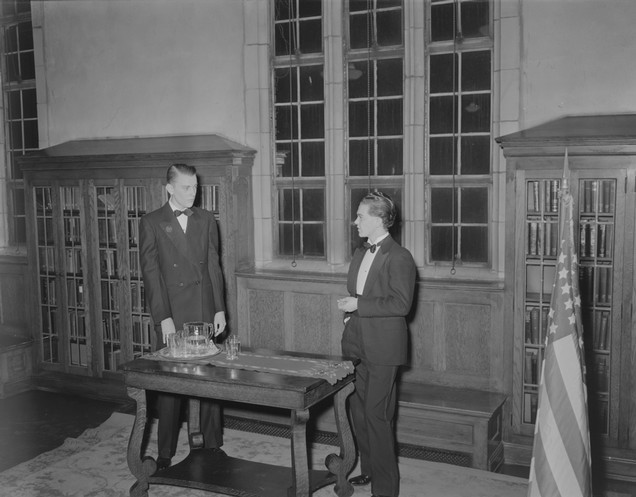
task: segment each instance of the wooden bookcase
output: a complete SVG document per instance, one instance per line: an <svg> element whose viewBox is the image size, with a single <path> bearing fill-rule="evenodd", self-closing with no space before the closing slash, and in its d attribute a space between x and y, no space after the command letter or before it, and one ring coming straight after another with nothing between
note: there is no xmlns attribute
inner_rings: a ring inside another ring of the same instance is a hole
<svg viewBox="0 0 636 497"><path fill-rule="evenodd" d="M512 441L519 441L526 437L529 444L534 431L540 370L546 334L547 313L549 309L559 244L559 192L562 182L566 147L569 155L570 191L574 198L574 229L579 260L579 283L582 305L590 429L597 455L623 457L625 465L611 470L633 475L636 446L634 380L635 367L633 359L636 346L634 323L635 198L636 152L636 115L568 116L567 117L516 133L498 138L507 160L506 278L507 306L506 325L514 336L512 371Z"/></svg>
<svg viewBox="0 0 636 497"><path fill-rule="evenodd" d="M30 299L29 305L32 329L36 332L37 365L40 370L92 377L119 378L118 365L151 351L155 341L152 320L146 305L139 259L138 239L140 217L166 203L165 176L168 165L179 162L197 167L200 189L196 204L215 213L219 224L229 328L237 327L235 270L250 270L253 266L253 235L251 189L251 168L255 151L215 135L200 135L131 139L91 140L70 142L39 151L21 159L26 189Z"/></svg>

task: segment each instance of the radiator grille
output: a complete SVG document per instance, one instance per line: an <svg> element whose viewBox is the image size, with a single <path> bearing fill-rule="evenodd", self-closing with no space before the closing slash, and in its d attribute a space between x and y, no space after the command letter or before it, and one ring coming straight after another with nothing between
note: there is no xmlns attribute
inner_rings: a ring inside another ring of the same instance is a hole
<svg viewBox="0 0 636 497"><path fill-rule="evenodd" d="M471 467L472 460L471 456L467 454L402 443L398 445L398 452L399 456L413 459L417 459L450 464L465 467ZM226 428L274 436L284 438L290 438L291 432L289 427L281 424L232 416L224 415L224 424ZM337 446L338 442L336 433L321 431L312 431L309 436L311 442L328 445Z"/></svg>

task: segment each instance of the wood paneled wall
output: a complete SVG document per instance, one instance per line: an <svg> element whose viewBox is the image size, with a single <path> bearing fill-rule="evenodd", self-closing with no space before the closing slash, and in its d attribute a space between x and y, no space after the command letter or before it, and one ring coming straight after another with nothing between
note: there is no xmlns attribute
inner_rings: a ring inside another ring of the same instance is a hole
<svg viewBox="0 0 636 497"><path fill-rule="evenodd" d="M31 330L28 328L26 316L27 302L27 295L26 281L27 261L26 257L21 256L4 255L0 257L0 333L24 337L28 339L32 338Z"/></svg>
<svg viewBox="0 0 636 497"><path fill-rule="evenodd" d="M409 365L403 369L403 380L482 389L506 393L505 370L506 344L510 343L503 331L503 290L499 285L419 282L414 306L409 322L411 344ZM343 329L342 314L337 307L336 300L347 294L344 277L317 277L313 275L290 276L254 273L237 275L237 290L238 323L233 324L246 345L306 352L339 355L341 334Z"/></svg>

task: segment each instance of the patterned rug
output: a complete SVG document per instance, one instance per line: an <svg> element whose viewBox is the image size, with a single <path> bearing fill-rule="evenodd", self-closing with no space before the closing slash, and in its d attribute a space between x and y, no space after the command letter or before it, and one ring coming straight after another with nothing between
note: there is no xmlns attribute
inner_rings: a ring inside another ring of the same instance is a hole
<svg viewBox="0 0 636 497"><path fill-rule="evenodd" d="M134 480L127 467L126 450L134 418L127 414L115 413L98 428L87 430L77 438L70 438L60 447L12 468L0 474L0 497L126 497ZM527 481L519 478L439 463L400 457L401 485L400 497L526 497ZM227 455L255 461L291 466L290 441L284 438L230 429L224 429L225 448ZM213 497L219 494L197 490L161 485L150 485L149 497ZM311 459L315 468L324 469L324 457L337 450L332 446L316 444L312 448ZM185 425L181 431L175 463L187 456L188 451ZM156 450L156 423L150 429L149 456ZM335 497L332 485L314 492L314 497ZM355 490L354 497L371 497L370 487ZM352 474L358 474L357 467Z"/></svg>

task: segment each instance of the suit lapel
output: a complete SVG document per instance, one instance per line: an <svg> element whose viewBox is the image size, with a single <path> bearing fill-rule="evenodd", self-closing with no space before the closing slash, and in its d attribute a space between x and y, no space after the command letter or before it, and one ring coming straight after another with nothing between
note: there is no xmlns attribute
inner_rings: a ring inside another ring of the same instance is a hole
<svg viewBox="0 0 636 497"><path fill-rule="evenodd" d="M188 220L187 228L185 236L188 248L188 255L193 264L198 268L201 266L197 263L204 258L201 252L203 248L207 246L202 238L207 235L207 231L203 228L204 220L199 210L193 208L193 213Z"/></svg>

